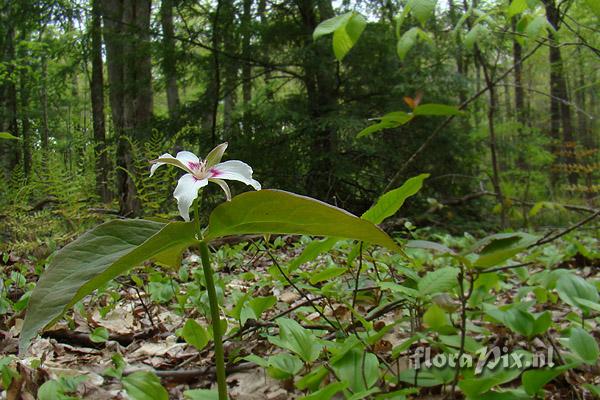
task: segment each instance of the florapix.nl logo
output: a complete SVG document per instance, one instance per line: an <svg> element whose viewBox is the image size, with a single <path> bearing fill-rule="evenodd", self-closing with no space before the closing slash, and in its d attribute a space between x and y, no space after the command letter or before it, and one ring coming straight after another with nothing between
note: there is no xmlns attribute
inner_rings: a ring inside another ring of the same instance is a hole
<svg viewBox="0 0 600 400"><path fill-rule="evenodd" d="M458 351L452 354L442 353L432 354L432 348L421 346L415 349L413 353L409 355L409 367L417 370L422 369L452 367L471 368L475 365L474 373L477 375L482 373L484 369L494 370L495 368L500 367L507 369L521 369L551 367L555 365L553 360L554 354L553 348L549 347L545 350L532 353L527 352L523 350L517 350L511 351L507 346L482 347L473 354L464 353L459 355Z"/></svg>

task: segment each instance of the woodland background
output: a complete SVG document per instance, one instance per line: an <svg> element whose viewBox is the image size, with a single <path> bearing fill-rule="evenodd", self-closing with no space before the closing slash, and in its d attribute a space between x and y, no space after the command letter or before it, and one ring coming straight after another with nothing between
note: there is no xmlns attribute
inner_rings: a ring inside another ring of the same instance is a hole
<svg viewBox="0 0 600 400"><path fill-rule="evenodd" d="M419 172L431 173L426 190L410 211L423 223L438 224L449 230L474 222L481 227L527 226L540 208L546 210L538 224L555 224L564 218L562 203L584 212L598 204L598 78L598 5L593 1L501 1L469 2L420 0L422 13L401 14L407 4L387 0L333 3L328 0L280 1L256 0L204 2L180 0L4 1L0 13L0 130L21 139L0 141L0 203L3 209L5 239L18 243L23 236L43 237L54 224L36 225L37 233L21 232L34 213L59 203L61 212L51 214L62 230L85 226L86 220L114 213L124 216L176 216L172 191L176 171L163 170L159 179L148 180L148 161L165 152L186 149L205 155L217 143L229 141L228 156L250 163L263 186L307 194L360 214L384 191ZM417 118L408 124L357 139L356 134L386 112L410 110L404 97L463 107L466 115L449 120L433 116ZM351 9L364 14L368 27L342 63L334 59L330 35L313 41L312 33L320 22Z"/></svg>

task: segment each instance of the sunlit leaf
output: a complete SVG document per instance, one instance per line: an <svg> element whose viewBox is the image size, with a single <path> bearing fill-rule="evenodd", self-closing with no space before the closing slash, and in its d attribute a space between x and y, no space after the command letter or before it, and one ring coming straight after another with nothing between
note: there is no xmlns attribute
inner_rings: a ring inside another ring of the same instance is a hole
<svg viewBox="0 0 600 400"><path fill-rule="evenodd" d="M189 344L193 346L200 351L208 344L210 337L206 329L193 319L188 319L184 325L182 332L182 336L185 341Z"/></svg>
<svg viewBox="0 0 600 400"><path fill-rule="evenodd" d="M128 396L132 400L169 400L168 392L161 384L159 379L153 372L139 371L127 376L122 379L123 386Z"/></svg>
<svg viewBox="0 0 600 400"><path fill-rule="evenodd" d="M526 10L528 6L527 4L527 0L512 0L511 4L510 5L507 9L507 14L509 18L511 18L516 15L521 13Z"/></svg>
<svg viewBox="0 0 600 400"><path fill-rule="evenodd" d="M303 234L317 236L329 236L357 240L380 245L398 251L399 247L388 235L372 223L357 217L343 210L311 198L277 190L262 190L254 192L247 192L235 197L231 201L223 203L214 209L209 218L209 227L205 236L205 240L212 240L220 237L239 234L261 233Z"/></svg>
<svg viewBox="0 0 600 400"><path fill-rule="evenodd" d="M457 108L459 107L441 104L421 104L416 107L413 111L413 115L428 116L442 116L461 115L465 114Z"/></svg>
<svg viewBox="0 0 600 400"><path fill-rule="evenodd" d="M432 16L436 5L438 0L409 0L407 4L415 18L423 25L427 22L428 19Z"/></svg>
<svg viewBox="0 0 600 400"><path fill-rule="evenodd" d="M595 365L600 357L600 350L595 338L583 329L578 327L572 327L568 342L568 348L572 351L587 364Z"/></svg>
<svg viewBox="0 0 600 400"><path fill-rule="evenodd" d="M428 273L418 282L418 289L421 296L429 295L435 293L446 292L452 289L458 284L457 279L460 269L453 267L444 267Z"/></svg>
<svg viewBox="0 0 600 400"><path fill-rule="evenodd" d="M9 140L22 140L22 138L18 137L15 136L8 132L0 132L0 139Z"/></svg>
<svg viewBox="0 0 600 400"><path fill-rule="evenodd" d="M408 179L403 185L384 194L360 217L375 224L380 224L387 218L395 214L403 205L406 199L416 194L421 190L424 180L429 177L429 174L422 174Z"/></svg>
<svg viewBox="0 0 600 400"><path fill-rule="evenodd" d="M66 310L101 286L123 273L149 259L159 260L166 264L177 264L183 250L196 242L194 234L194 224L178 222L167 224L144 220L113 220L97 227L88 232L56 253L47 269L41 276L31 296L20 338L20 351L24 352L32 339L39 330L56 322Z"/></svg>

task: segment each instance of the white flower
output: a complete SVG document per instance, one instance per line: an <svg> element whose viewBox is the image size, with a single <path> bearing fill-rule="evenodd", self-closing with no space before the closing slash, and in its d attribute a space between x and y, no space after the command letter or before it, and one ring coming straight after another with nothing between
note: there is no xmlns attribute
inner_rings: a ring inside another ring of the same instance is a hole
<svg viewBox="0 0 600 400"><path fill-rule="evenodd" d="M181 177L174 192L174 196L177 201L180 214L184 220L189 221L189 210L193 202L198 196L199 189L207 185L209 181L218 184L226 194L227 200L231 200L231 193L228 185L224 180L232 180L239 181L251 186L256 190L262 189L260 183L252 178L252 168L244 162L238 160L220 161L227 146L226 142L216 147L202 160L194 154L188 151L181 151L174 157L167 153L161 155L158 159L150 161L152 165L150 171L151 177L158 167L165 164L175 165L188 173Z"/></svg>

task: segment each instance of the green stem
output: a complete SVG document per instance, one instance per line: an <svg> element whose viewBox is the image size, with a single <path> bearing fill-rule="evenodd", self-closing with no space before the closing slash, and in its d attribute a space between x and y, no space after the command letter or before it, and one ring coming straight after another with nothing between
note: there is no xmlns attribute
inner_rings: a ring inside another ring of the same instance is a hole
<svg viewBox="0 0 600 400"><path fill-rule="evenodd" d="M227 400L226 371L225 373L224 353L221 328L219 307L217 297L213 276L213 271L210 262L209 250L205 241L201 240L199 246L205 279L211 315L213 334L218 392L218 396L219 400ZM199 226L198 200L195 209L195 216ZM202 239L202 234L199 227L199 239Z"/></svg>

